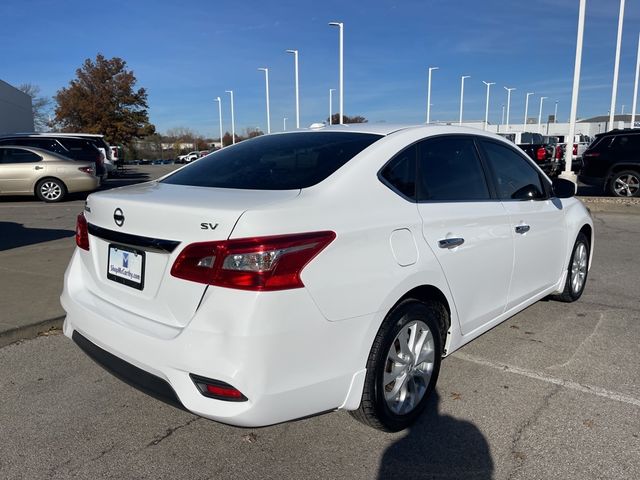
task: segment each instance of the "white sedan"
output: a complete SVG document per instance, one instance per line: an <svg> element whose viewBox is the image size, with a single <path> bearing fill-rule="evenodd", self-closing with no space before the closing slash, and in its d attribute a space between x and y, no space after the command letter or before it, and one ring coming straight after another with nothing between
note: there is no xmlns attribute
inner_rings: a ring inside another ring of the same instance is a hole
<svg viewBox="0 0 640 480"><path fill-rule="evenodd" d="M575 185L567 180L550 181L523 152L501 137L477 130L447 126L398 126L365 124L322 128L262 136L223 149L156 181L92 194L77 222L77 247L68 267L61 302L67 314L63 332L98 362L140 389L204 417L238 426L263 426L339 409L351 410L356 418L376 428L395 432L410 425L424 408L437 380L442 358L538 300L551 295L563 301L576 301L584 290L593 249L593 222L587 209L574 197Z"/></svg>

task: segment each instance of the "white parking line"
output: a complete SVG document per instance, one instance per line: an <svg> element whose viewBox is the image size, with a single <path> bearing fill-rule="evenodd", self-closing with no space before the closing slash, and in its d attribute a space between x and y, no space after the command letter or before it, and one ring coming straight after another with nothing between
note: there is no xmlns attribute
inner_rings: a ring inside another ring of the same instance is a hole
<svg viewBox="0 0 640 480"><path fill-rule="evenodd" d="M508 372L556 385L560 385L569 389L602 397L612 400L629 404L640 407L640 399L617 392L610 391L603 388L591 385L585 385L572 381L551 376L519 367L498 362L490 361L479 357L459 352L455 352L452 357L483 366L486 366L498 370Z"/></svg>

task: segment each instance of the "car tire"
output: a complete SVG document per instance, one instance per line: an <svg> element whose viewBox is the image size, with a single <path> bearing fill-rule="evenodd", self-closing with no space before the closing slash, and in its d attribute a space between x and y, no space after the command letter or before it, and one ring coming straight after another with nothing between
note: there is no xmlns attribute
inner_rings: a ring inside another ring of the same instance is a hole
<svg viewBox="0 0 640 480"><path fill-rule="evenodd" d="M35 194L39 200L49 203L60 202L67 196L67 189L65 185L61 180L54 178L45 178L38 182L35 189Z"/></svg>
<svg viewBox="0 0 640 480"><path fill-rule="evenodd" d="M613 196L620 197L636 197L640 196L640 173L632 170L624 170L626 171L617 172L612 176L609 182L609 191Z"/></svg>
<svg viewBox="0 0 640 480"><path fill-rule="evenodd" d="M441 362L448 312L442 304L433 300L421 301L413 299L407 299L396 305L389 313L382 324L376 336L367 361L367 370L361 402L358 409L350 412L353 417L364 424L383 431L392 432L403 430L412 424L426 407L428 398L436 384Z"/></svg>
<svg viewBox="0 0 640 480"><path fill-rule="evenodd" d="M584 233L580 232L574 245L567 270L567 276L562 294L552 296L553 299L563 302L574 302L580 298L586 285L588 274L588 267L590 251L590 245L588 237Z"/></svg>

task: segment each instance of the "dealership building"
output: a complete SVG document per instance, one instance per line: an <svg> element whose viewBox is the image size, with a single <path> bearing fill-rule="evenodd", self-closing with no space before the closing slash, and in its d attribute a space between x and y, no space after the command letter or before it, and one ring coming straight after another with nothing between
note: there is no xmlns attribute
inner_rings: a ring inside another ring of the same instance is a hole
<svg viewBox="0 0 640 480"><path fill-rule="evenodd" d="M30 96L15 88L4 81L0 80L0 134L20 132L30 132L34 131L34 120L32 108L32 100Z"/></svg>

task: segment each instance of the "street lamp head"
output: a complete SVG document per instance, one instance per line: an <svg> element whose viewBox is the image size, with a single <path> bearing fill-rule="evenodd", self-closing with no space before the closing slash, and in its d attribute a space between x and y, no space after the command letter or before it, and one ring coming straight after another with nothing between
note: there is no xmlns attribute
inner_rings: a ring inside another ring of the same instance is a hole
<svg viewBox="0 0 640 480"><path fill-rule="evenodd" d="M427 70L432 71L437 70L440 68L438 67L429 67L429 69Z"/></svg>
<svg viewBox="0 0 640 480"><path fill-rule="evenodd" d="M465 75L461 76L461 80L462 78L463 80L467 78L470 78L470 75Z"/></svg>
<svg viewBox="0 0 640 480"><path fill-rule="evenodd" d="M328 25L332 26L343 27L343 23L341 22L329 22Z"/></svg>
<svg viewBox="0 0 640 480"><path fill-rule="evenodd" d="M226 93L233 93L233 91L231 90L225 90Z"/></svg>
<svg viewBox="0 0 640 480"><path fill-rule="evenodd" d="M256 70L267 72L268 70L268 68L264 67L260 67Z"/></svg>
<svg viewBox="0 0 640 480"><path fill-rule="evenodd" d="M221 100L221 99L219 96L215 98L214 101L220 102Z"/></svg>
<svg viewBox="0 0 640 480"><path fill-rule="evenodd" d="M288 49L284 52L288 53L297 54L298 52L298 50L294 49Z"/></svg>
<svg viewBox="0 0 640 480"><path fill-rule="evenodd" d="M517 89L513 87L511 87L511 88L504 86L506 87L502 87L507 91L509 92L515 90Z"/></svg>

